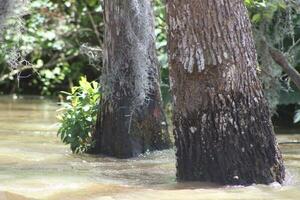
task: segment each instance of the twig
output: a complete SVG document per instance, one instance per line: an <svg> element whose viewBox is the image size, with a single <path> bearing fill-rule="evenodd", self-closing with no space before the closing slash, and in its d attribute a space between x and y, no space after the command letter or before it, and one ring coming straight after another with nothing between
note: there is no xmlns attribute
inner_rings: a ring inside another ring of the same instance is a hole
<svg viewBox="0 0 300 200"><path fill-rule="evenodd" d="M91 23L94 30L94 32L98 41L99 45L102 46L102 42L100 38L100 34L97 27L96 23L91 13L88 8L88 6L85 0L83 2L87 8L87 13Z"/></svg>
<svg viewBox="0 0 300 200"><path fill-rule="evenodd" d="M300 39L299 39L288 49L287 53L291 53L292 50L300 44Z"/></svg>

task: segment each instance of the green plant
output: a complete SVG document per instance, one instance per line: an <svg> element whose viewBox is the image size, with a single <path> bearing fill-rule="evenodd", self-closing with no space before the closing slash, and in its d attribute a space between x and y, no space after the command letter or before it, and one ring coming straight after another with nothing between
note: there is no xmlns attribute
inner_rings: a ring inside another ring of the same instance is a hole
<svg viewBox="0 0 300 200"><path fill-rule="evenodd" d="M89 151L93 147L94 143L92 137L94 126L96 123L96 116L98 111L98 107L101 96L99 89L99 84L94 81L89 83L84 76L79 82L79 87L73 87L71 93L64 92L62 93L67 95L66 99L68 101L62 104L63 108L62 108L58 117L61 123L61 125L58 131L58 135L65 144L69 144L73 153L84 153Z"/></svg>
<svg viewBox="0 0 300 200"><path fill-rule="evenodd" d="M104 32L101 1L95 0L31 0L28 6L28 11L21 22L19 22L21 31L15 30L15 23L9 26L14 28L3 31L5 32L0 51L0 93L13 93L38 95L57 96L60 90L69 91L72 86L78 84L79 77L86 76L91 80L98 78L100 75L99 65L95 66L91 64L93 60L82 51L82 46L93 47L93 48L87 48L89 54L97 54L89 49L91 49L102 46L102 39ZM15 45L22 55L32 66L33 69L19 67L21 77L27 77L20 80L20 85L16 80L16 74L11 75L11 70L8 64L6 63L7 57L6 49L14 50ZM95 58L101 64L101 59L99 56ZM4 74L6 78L2 82L1 79Z"/></svg>

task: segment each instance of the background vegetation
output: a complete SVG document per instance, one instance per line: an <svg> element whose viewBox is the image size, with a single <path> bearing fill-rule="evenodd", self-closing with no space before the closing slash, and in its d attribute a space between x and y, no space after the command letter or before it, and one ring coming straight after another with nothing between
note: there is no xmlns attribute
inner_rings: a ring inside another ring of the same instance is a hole
<svg viewBox="0 0 300 200"><path fill-rule="evenodd" d="M99 85L95 80L90 83L85 78L81 78L79 82L79 86L72 88L70 93L64 92L67 96L66 97L67 102L62 103L62 108L60 109L59 120L61 125L58 131L58 135L65 144L69 144L72 152L76 153L80 153L87 152L94 147L94 143L92 135L94 131L97 118L98 106L101 96L99 92Z"/></svg>
<svg viewBox="0 0 300 200"><path fill-rule="evenodd" d="M24 16L22 34L16 34L14 30L6 30L5 40L0 51L0 94L12 94L12 93L50 96L62 98L60 91L67 91L71 92L71 88L79 84L80 79L83 75L90 81L97 81L101 74L101 49L104 30L102 14L103 10L99 0L31 0L29 12ZM281 122L291 126L293 116L296 123L300 120L300 105L300 94L288 78L272 60L266 48L261 42L263 38L271 45L281 50L288 58L291 64L299 71L300 67L300 4L298 0L245 0L251 19L259 56L259 71L265 92L275 116L273 121L280 122L280 118L289 119ZM170 103L168 72L167 66L165 9L163 0L155 0L156 30L158 55L161 65L162 92L166 106ZM13 72L7 61L7 49L13 49L17 45L31 67L17 66Z"/></svg>

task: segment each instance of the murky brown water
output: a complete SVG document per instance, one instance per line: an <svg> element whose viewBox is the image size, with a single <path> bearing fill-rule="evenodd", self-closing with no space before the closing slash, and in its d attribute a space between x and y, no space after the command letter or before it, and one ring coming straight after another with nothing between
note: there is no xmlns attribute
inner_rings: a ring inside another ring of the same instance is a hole
<svg viewBox="0 0 300 200"><path fill-rule="evenodd" d="M35 98L14 100L10 97L0 97L0 200L5 199L21 200L26 199L48 199L75 200L79 199L86 200L92 199L107 200L150 200L154 199L163 200L224 200L249 199L253 200L268 199L283 200L300 199L300 145L281 145L289 175L284 187L274 184L270 186L256 185L248 187L222 187L204 183L176 183L175 176L175 164L174 151L170 150L148 154L135 159L120 160L102 157L73 155L66 146L61 143L56 137L57 123L54 112L58 108L54 102ZM300 135L278 135L279 141L300 141Z"/></svg>

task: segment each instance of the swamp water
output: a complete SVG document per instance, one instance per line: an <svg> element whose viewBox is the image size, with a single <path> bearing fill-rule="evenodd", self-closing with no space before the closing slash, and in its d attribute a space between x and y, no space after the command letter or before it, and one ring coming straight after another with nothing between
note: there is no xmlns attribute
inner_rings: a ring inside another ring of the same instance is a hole
<svg viewBox="0 0 300 200"><path fill-rule="evenodd" d="M75 200L157 200L234 200L238 199L251 200L271 199L276 200L300 200L300 145L294 144L281 145L287 169L289 174L286 183L282 187L276 184L270 186L258 185L243 187L218 186L205 183L177 183L175 179L175 158L173 150L151 153L134 159L120 160L109 158L84 155L80 156L72 154L67 146L63 145L56 136L58 126L56 116L57 105L53 102L36 98L28 98L15 100L11 97L0 97L0 200L48 199ZM300 141L300 135L278 135L279 142L292 141Z"/></svg>

